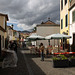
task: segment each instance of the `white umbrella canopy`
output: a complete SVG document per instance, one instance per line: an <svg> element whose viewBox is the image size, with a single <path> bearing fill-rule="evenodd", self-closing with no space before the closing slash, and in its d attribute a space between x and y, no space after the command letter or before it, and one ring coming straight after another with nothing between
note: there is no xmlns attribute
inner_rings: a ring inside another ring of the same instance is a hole
<svg viewBox="0 0 75 75"><path fill-rule="evenodd" d="M63 34L57 33L58 34L53 34L45 37L45 39L61 39L65 38L66 39L71 38L71 36Z"/></svg>
<svg viewBox="0 0 75 75"><path fill-rule="evenodd" d="M38 35L35 33L26 38L29 40L42 40L46 39L42 36Z"/></svg>
<svg viewBox="0 0 75 75"><path fill-rule="evenodd" d="M71 36L63 34L57 33L58 34L53 34L45 37L45 39L49 40L54 39L67 39L71 38ZM59 48L58 46L58 50L59 52ZM59 44L58 45L59 47Z"/></svg>

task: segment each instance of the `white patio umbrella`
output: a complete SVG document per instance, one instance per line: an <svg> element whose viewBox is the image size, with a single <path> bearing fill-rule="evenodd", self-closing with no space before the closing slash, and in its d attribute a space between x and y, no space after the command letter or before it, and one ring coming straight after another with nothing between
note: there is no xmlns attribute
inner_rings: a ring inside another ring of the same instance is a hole
<svg viewBox="0 0 75 75"><path fill-rule="evenodd" d="M42 40L46 39L42 36L38 35L35 33L26 38L29 40Z"/></svg>
<svg viewBox="0 0 75 75"><path fill-rule="evenodd" d="M45 37L45 39L49 39L47 40L52 39L61 39L65 38L66 39L71 38L71 36L63 34L57 33L58 34L53 34Z"/></svg>
<svg viewBox="0 0 75 75"><path fill-rule="evenodd" d="M57 33L58 34L53 34L45 37L45 39L49 40L54 39L67 39L71 38L71 36L63 34ZM58 46L59 46L59 45L58 44ZM59 48L58 49L59 51Z"/></svg>

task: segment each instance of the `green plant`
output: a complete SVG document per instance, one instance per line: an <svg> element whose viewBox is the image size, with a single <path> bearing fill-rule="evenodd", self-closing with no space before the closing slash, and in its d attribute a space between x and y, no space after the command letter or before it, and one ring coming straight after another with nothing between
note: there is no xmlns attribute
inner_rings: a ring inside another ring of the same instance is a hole
<svg viewBox="0 0 75 75"><path fill-rule="evenodd" d="M64 60L69 59L64 55L59 54L61 60Z"/></svg>
<svg viewBox="0 0 75 75"><path fill-rule="evenodd" d="M71 56L70 59L75 59L75 56Z"/></svg>
<svg viewBox="0 0 75 75"><path fill-rule="evenodd" d="M60 54L58 56L54 57L53 56L53 60L64 60L69 59L65 56Z"/></svg>
<svg viewBox="0 0 75 75"><path fill-rule="evenodd" d="M57 57L53 57L53 60L61 60Z"/></svg>

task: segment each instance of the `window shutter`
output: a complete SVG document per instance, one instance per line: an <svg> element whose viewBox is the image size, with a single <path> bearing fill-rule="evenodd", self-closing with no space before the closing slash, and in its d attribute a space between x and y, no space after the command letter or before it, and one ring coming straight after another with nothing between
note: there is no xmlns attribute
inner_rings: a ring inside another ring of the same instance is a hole
<svg viewBox="0 0 75 75"><path fill-rule="evenodd" d="M75 22L75 9L72 14L72 22Z"/></svg>
<svg viewBox="0 0 75 75"><path fill-rule="evenodd" d="M65 27L69 26L68 25L68 15L66 15L65 18Z"/></svg>
<svg viewBox="0 0 75 75"><path fill-rule="evenodd" d="M63 19L61 19L61 29L63 29Z"/></svg>

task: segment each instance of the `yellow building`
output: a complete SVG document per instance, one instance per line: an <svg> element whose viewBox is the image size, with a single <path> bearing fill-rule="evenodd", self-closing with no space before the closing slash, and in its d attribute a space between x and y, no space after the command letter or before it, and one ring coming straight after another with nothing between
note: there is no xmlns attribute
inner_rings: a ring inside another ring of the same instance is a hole
<svg viewBox="0 0 75 75"><path fill-rule="evenodd" d="M4 14L0 13L0 53L1 55L1 50L5 48L5 38L6 38L5 34L7 26L8 17L7 14Z"/></svg>
<svg viewBox="0 0 75 75"><path fill-rule="evenodd" d="M68 10L70 6L70 2L69 1L71 0L60 0L60 33L63 34L69 35L69 23L70 25L69 20L69 10ZM68 42L67 41L67 43L68 43Z"/></svg>

